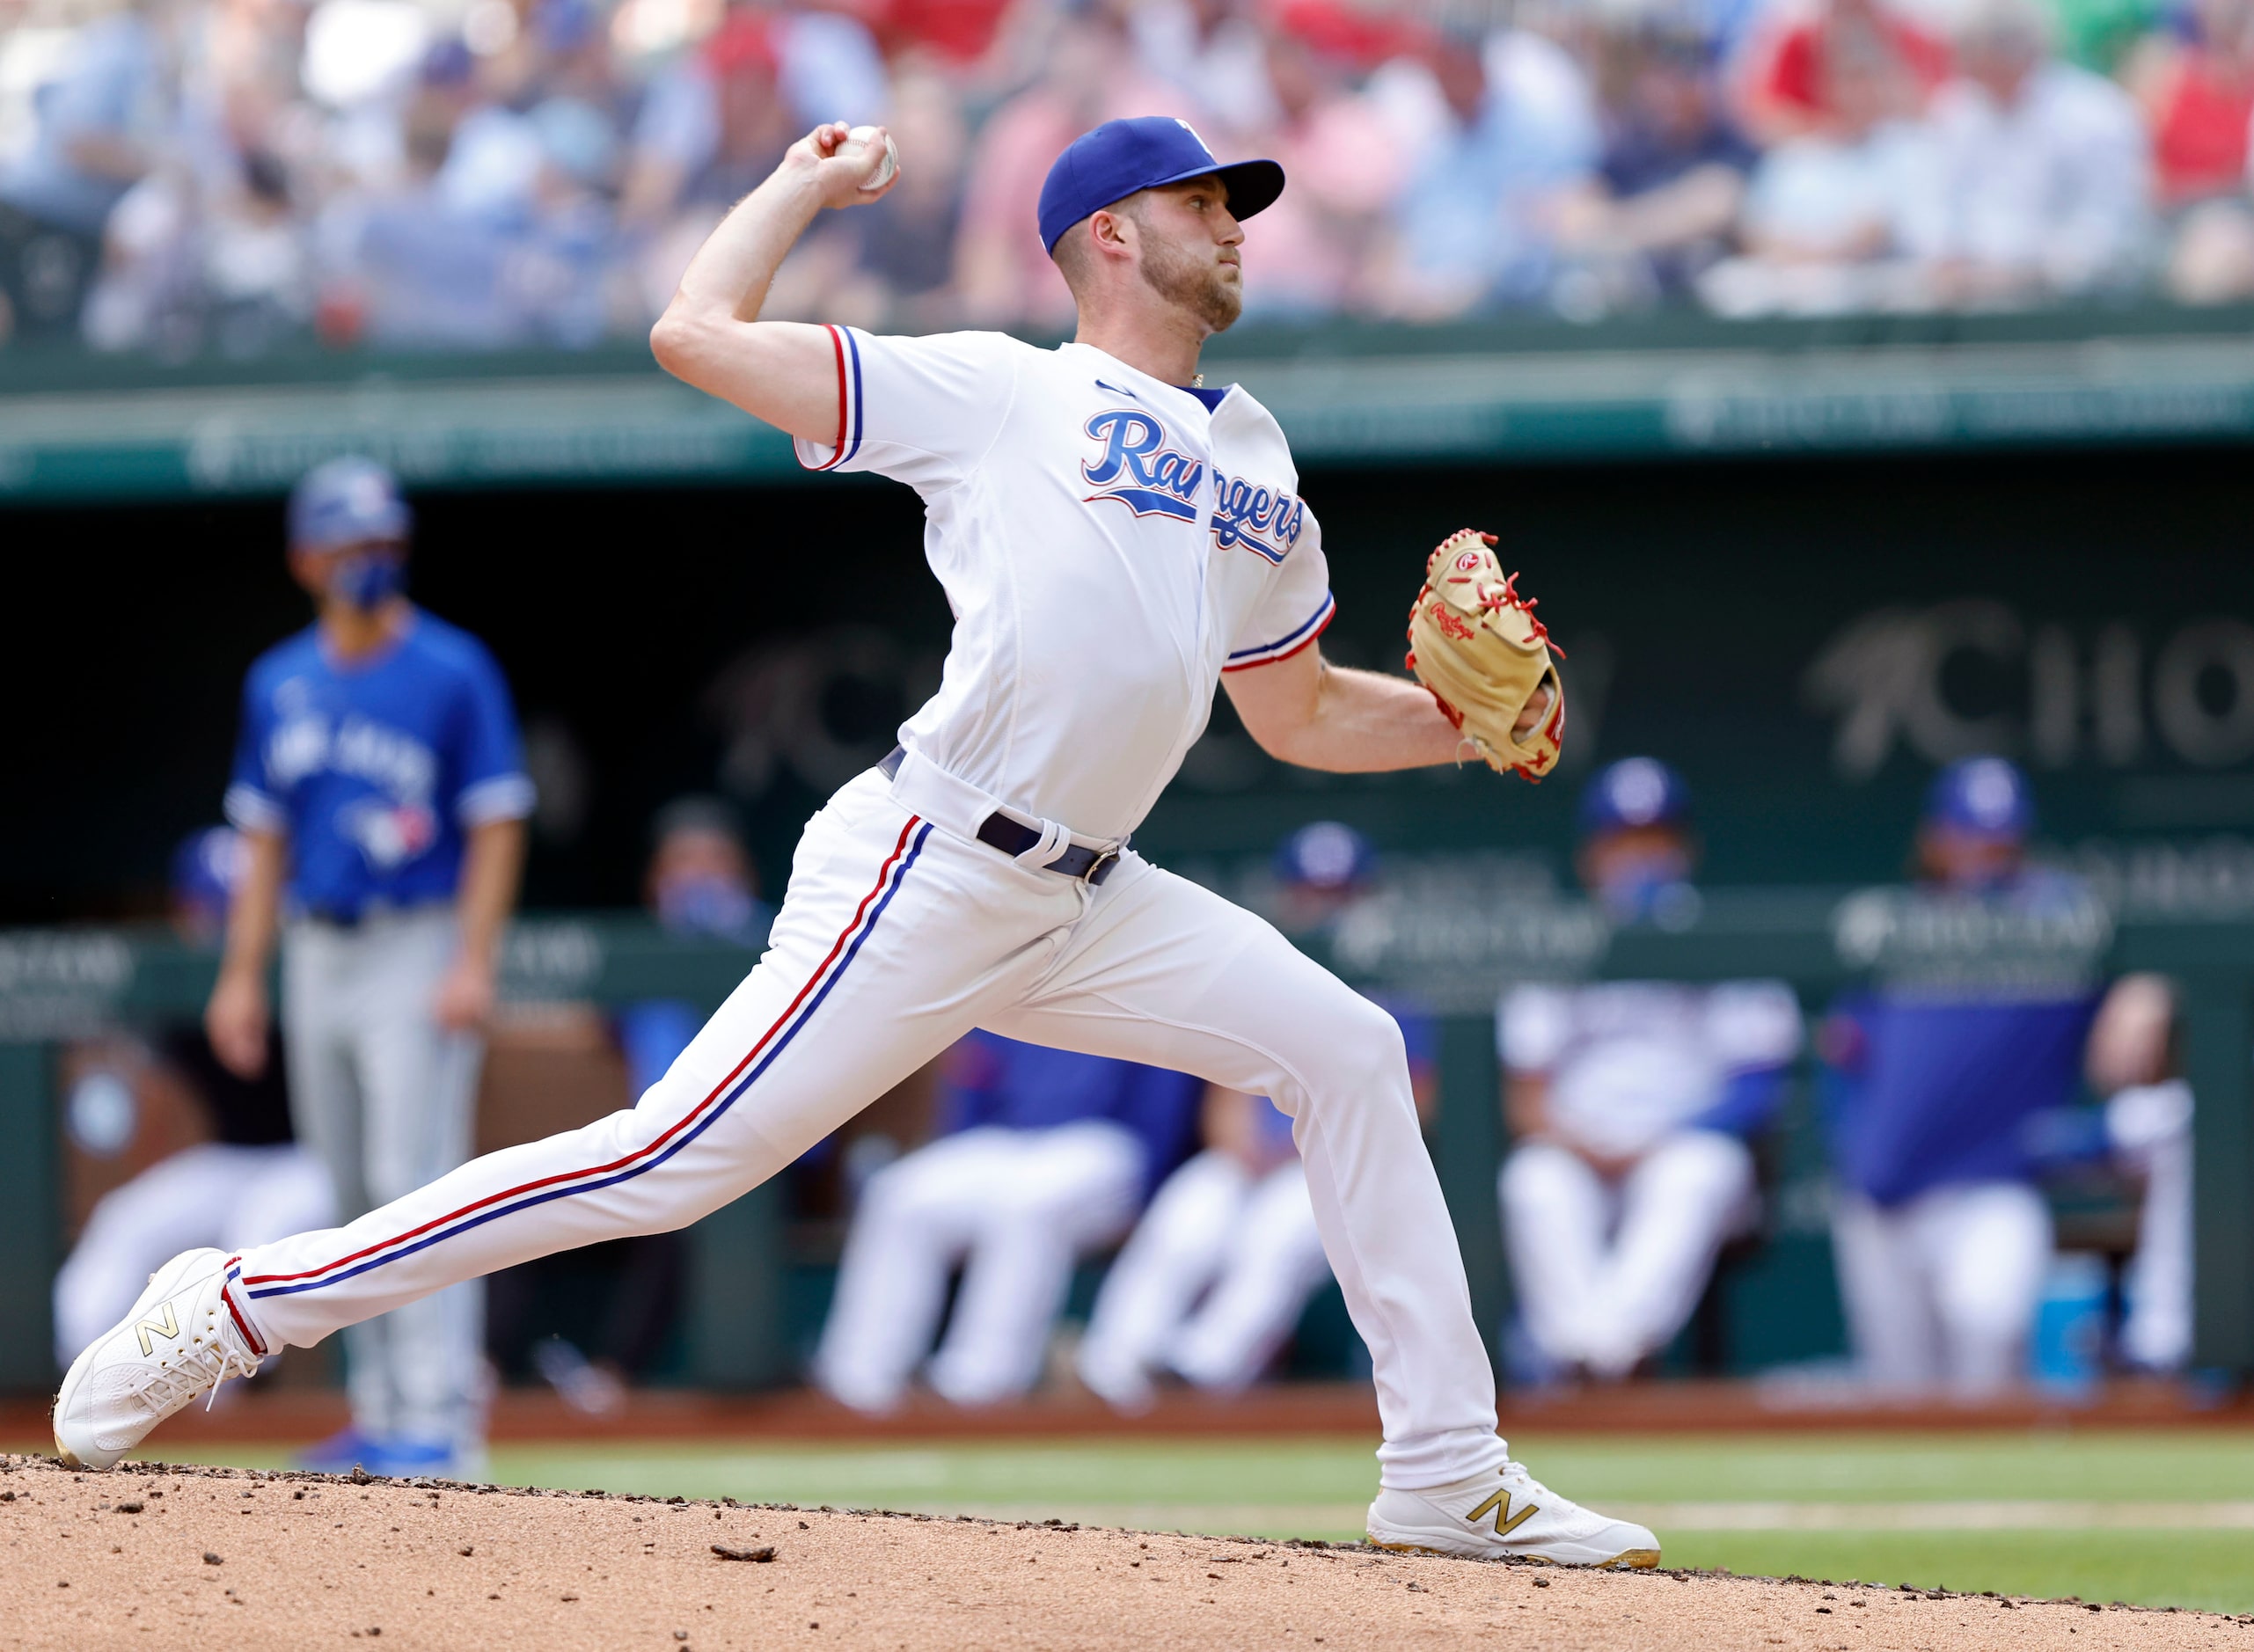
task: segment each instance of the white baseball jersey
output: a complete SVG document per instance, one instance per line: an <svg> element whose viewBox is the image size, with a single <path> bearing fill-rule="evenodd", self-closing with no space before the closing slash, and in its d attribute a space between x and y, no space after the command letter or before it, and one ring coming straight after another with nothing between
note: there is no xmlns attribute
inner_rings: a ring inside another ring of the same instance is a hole
<svg viewBox="0 0 2254 1652"><path fill-rule="evenodd" d="M1799 1049L1802 1027L1797 1001L1783 983L1754 981L1702 986L1653 982L1613 982L1575 986L1531 985L1512 990L1504 999L1498 1021L1498 1052L1510 1071L1548 1076L1548 1114L1555 1127L1595 1151L1626 1153L1642 1151L1712 1107L1735 1073L1789 1063Z"/></svg>
<svg viewBox="0 0 2254 1652"><path fill-rule="evenodd" d="M831 326L839 378L839 425L834 443L797 442L801 461L816 469L870 470L914 486L926 505L926 552L955 618L940 691L901 730L909 749L1014 810L1099 842L1123 837L1141 821L1205 726L1218 672L1277 660L1313 642L1334 611L1318 525L1301 499L1287 443L1271 414L1240 386L1203 399L1081 343L1044 351L996 333L882 338Z"/></svg>

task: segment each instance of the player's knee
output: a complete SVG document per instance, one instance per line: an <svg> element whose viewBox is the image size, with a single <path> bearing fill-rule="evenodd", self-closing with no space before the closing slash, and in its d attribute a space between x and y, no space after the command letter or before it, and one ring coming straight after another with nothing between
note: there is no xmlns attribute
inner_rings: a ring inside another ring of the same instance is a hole
<svg viewBox="0 0 2254 1652"><path fill-rule="evenodd" d="M1566 1195L1568 1181L1585 1173L1578 1159L1568 1150L1548 1143L1533 1142L1514 1148L1505 1159L1497 1176L1497 1195L1505 1210L1523 1211L1542 1209Z"/></svg>
<svg viewBox="0 0 2254 1652"><path fill-rule="evenodd" d="M1750 1189L1755 1178L1752 1151L1738 1137L1711 1129L1686 1130L1669 1139L1652 1157L1650 1178L1664 1188L1687 1195L1734 1196Z"/></svg>
<svg viewBox="0 0 2254 1652"><path fill-rule="evenodd" d="M1325 1004L1309 1018L1326 1028L1328 1048L1321 1056L1322 1076L1334 1078L1342 1093L1358 1102L1392 1100L1413 1107L1406 1043L1400 1027L1389 1012L1358 994L1343 991L1335 1003Z"/></svg>

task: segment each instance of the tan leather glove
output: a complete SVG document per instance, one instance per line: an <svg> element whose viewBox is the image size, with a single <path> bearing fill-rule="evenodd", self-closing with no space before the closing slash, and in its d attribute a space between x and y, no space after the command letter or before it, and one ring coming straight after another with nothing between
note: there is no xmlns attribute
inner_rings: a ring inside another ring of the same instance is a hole
<svg viewBox="0 0 2254 1652"><path fill-rule="evenodd" d="M1514 587L1516 574L1504 574L1491 548L1497 537L1466 528L1444 541L1428 559L1427 578L1410 611L1407 666L1432 695L1442 711L1490 767L1537 781L1553 769L1559 755L1564 722L1564 696L1545 625L1532 613L1536 600L1519 596ZM1553 694L1548 713L1522 741L1512 732L1519 716L1546 683Z"/></svg>

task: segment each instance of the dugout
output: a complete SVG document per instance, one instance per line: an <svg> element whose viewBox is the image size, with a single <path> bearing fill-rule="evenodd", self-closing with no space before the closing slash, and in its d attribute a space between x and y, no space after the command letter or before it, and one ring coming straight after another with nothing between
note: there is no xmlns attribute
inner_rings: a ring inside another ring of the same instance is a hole
<svg viewBox="0 0 2254 1652"><path fill-rule="evenodd" d="M2245 1091L2254 1045L2254 566L2244 544L2254 374L2243 315L2127 312L1741 326L1685 318L1588 329L1519 325L1435 333L1357 326L1230 340L1211 376L1240 376L1280 412L1324 528L1342 610L1325 647L1349 663L1397 664L1401 619L1428 545L1467 522L1498 529L1569 653L1572 767L1538 790L1476 771L1340 780L1284 771L1250 747L1224 706L1140 838L1159 859L1220 882L1246 877L1289 826L1325 816L1357 824L1402 864L1476 852L1536 886L1567 880L1573 784L1591 760L1649 750L1683 768L1697 793L1709 903L1692 932L1613 938L1590 969L1700 976L1777 969L1815 998L1842 977L1828 917L1845 891L1899 875L1921 783L1934 764L1976 749L2011 751L2035 777L2049 851L2120 894L2109 960L2175 972L2190 991L2200 1135L2202 1363L2254 1370L2254 1129ZM53 1037L194 999L196 961L78 926L153 912L170 844L216 815L243 665L304 616L280 565L280 492L304 464L338 450L375 451L406 474L421 512L416 593L491 642L512 676L545 793L527 897L533 913L600 912L632 903L648 815L682 790L722 789L743 806L771 886L814 801L890 744L890 727L934 677L947 613L919 559L915 500L889 484L800 478L772 435L664 381L637 353L516 360L311 358L246 369L46 362L0 357L0 498L23 640L6 654L12 806L0 822L0 1000L10 1220L22 1254L52 1254ZM1491 1038L1476 1005L1455 1004L1445 1035L1440 1159L1484 1312L1499 1308ZM715 997L743 962L672 957L606 917L528 923L512 956L605 939L582 996L646 991L645 966ZM720 1349L779 1288L747 1272L697 1305L699 1349ZM0 1313L43 1364L45 1269L28 1268ZM707 1381L747 1381L765 1372L747 1340L689 1361ZM1822 1256L1772 1246L1775 1264L1812 1290ZM1498 981L1509 961L1466 954L1466 980Z"/></svg>

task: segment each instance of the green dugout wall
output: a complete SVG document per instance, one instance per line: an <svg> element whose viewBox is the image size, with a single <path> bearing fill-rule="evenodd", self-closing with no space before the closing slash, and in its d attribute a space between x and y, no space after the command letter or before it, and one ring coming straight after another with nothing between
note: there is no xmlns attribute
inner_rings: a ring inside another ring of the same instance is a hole
<svg viewBox="0 0 2254 1652"><path fill-rule="evenodd" d="M1386 892L1310 946L1348 976L1430 1005L1439 1016L1442 1100L1431 1143L1483 1326L1499 1325L1506 1293L1493 1188L1501 1151L1491 1008L1495 990L1511 978L1788 978L1812 1011L1840 987L1899 966L1903 947L1952 969L2163 969L2184 988L2185 1069L2197 1093L2197 1364L2254 1376L2254 916L2217 909L2111 910L2097 903L2073 932L2029 937L2002 925L1921 925L1906 891L1715 892L1672 929L1613 932L1581 902L1529 895L1506 864L1478 859L1406 865ZM48 1285L62 1248L58 1117L52 1051L57 1040L196 1013L209 984L214 961L156 933L89 930L0 932L0 1243L18 1263L0 1283L0 1391L39 1391L51 1384ZM754 1387L790 1375L782 1314L786 1256L779 1204L771 1184L694 1228L687 1332L690 1380L717 1387ZM509 945L507 991L512 998L618 1002L663 995L714 1006L741 976L749 955L738 947L683 945L637 919L537 918L518 925ZM1821 1230L1822 1154L1804 1105L1788 1115L1767 1242L1735 1290L1729 1332L1741 1361L1753 1364L1826 1351L1837 1333L1825 1323L1828 1262Z"/></svg>

